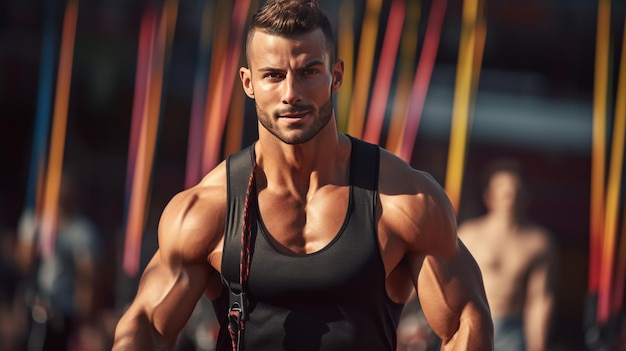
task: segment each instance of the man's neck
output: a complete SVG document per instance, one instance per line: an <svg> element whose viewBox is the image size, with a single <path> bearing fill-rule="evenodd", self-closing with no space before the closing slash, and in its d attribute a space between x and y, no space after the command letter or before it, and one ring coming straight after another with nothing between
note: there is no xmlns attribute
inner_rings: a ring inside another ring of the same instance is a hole
<svg viewBox="0 0 626 351"><path fill-rule="evenodd" d="M309 190L318 188L331 183L343 183L347 181L350 155L349 138L335 131L334 134L323 132L307 143L292 145L286 144L273 137L260 137L255 149L257 162L268 184L291 187L301 190L305 189Z"/></svg>
<svg viewBox="0 0 626 351"><path fill-rule="evenodd" d="M519 219L516 214L508 211L492 211L487 213L486 217L489 222L493 225L502 228L506 228L507 230L511 230L519 226Z"/></svg>

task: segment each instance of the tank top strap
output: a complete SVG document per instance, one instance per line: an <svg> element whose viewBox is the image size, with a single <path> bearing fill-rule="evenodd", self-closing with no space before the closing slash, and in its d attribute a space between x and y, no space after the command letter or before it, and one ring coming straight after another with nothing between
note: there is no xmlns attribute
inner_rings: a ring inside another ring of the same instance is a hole
<svg viewBox="0 0 626 351"><path fill-rule="evenodd" d="M374 191L376 191L378 186L379 166L379 158L380 150L378 145L372 144L352 137L348 135L352 143L350 178L350 184L359 188Z"/></svg>
<svg viewBox="0 0 626 351"><path fill-rule="evenodd" d="M254 153L254 143L244 149L228 157L226 161L227 183L227 202L228 206L226 215L224 233L224 243L222 261L222 279L226 282L235 282L239 281L240 270L241 236L243 219L248 181L253 168L255 154Z"/></svg>

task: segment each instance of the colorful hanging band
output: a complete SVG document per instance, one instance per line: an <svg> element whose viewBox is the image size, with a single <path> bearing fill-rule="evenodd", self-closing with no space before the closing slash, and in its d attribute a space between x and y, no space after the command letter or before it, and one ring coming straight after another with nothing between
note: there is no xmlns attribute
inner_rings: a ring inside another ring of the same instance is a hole
<svg viewBox="0 0 626 351"><path fill-rule="evenodd" d="M440 40L441 32L446 11L447 4L447 0L435 0L431 6L422 52L418 64L415 75L410 102L408 109L402 142L399 156L407 162L411 161L414 146L417 135L423 109L435 62Z"/></svg>
<svg viewBox="0 0 626 351"><path fill-rule="evenodd" d="M338 130L345 133L348 131L348 125L351 102L353 91L354 69L355 62L354 57L354 1L350 0L342 0L340 7L341 20L338 25L338 51L339 57L345 61L344 71L341 89L337 93L337 122Z"/></svg>
<svg viewBox="0 0 626 351"><path fill-rule="evenodd" d="M215 19L213 16L215 10L213 2L209 1L202 1L199 17L200 25L198 52L192 100L187 151L186 169L185 178L185 189L189 188L198 183L202 176L201 172L204 119L204 112L206 108L210 59L210 51L213 40L214 26Z"/></svg>
<svg viewBox="0 0 626 351"><path fill-rule="evenodd" d="M388 100L395 67L397 54L405 18L406 5L405 0L393 0L388 17L387 24L376 77L374 84L369 110L366 120L366 126L364 134L364 140L375 144L379 143Z"/></svg>
<svg viewBox="0 0 626 351"><path fill-rule="evenodd" d="M407 4L406 17L402 37L396 86L392 108L391 118L386 141L386 148L395 154L399 156L402 142L410 98L412 82L415 71L416 54L417 50L419 21L421 16L420 4L420 0L409 0Z"/></svg>
<svg viewBox="0 0 626 351"><path fill-rule="evenodd" d="M465 165L466 152L473 111L474 100L477 76L475 71L478 63L473 62L482 54L477 54L476 50L482 49L481 41L485 39L479 36L484 33L479 30L480 22L484 20L482 14L483 1L478 0L464 1L463 12L463 29L461 33L458 62L450 137L450 142L446 174L445 188L456 211L458 212L461 195L463 173Z"/></svg>
<svg viewBox="0 0 626 351"><path fill-rule="evenodd" d="M598 306L598 321L602 323L607 322L613 315L611 308L613 296L611 296L614 289L615 271L616 245L618 241L619 212L622 176L624 153L624 141L626 130L626 75L624 66L626 50L623 43L620 72L616 100L615 118L613 122L612 146L610 152L610 158L608 168L608 176L606 188L604 222L604 238L599 285Z"/></svg>
<svg viewBox="0 0 626 351"><path fill-rule="evenodd" d="M40 247L43 258L53 254L55 246L59 200L66 135L67 124L74 51L78 11L78 0L69 0L65 11L58 72L52 129L51 142L48 160L42 218Z"/></svg>
<svg viewBox="0 0 626 351"><path fill-rule="evenodd" d="M589 271L589 293L593 296L598 293L602 254L604 208L606 141L606 129L609 63L610 13L610 0L599 0L598 7L596 42L596 53L594 79L593 114L593 127L591 173L590 226Z"/></svg>
<svg viewBox="0 0 626 351"><path fill-rule="evenodd" d="M367 0L366 4L365 17L363 22L359 46L359 52L356 64L354 87L349 116L348 125L348 133L354 137L361 138L363 130L370 85L376 46L376 39L378 34L379 20L382 4L382 0Z"/></svg>
<svg viewBox="0 0 626 351"><path fill-rule="evenodd" d="M206 106L209 110L208 119L208 123L205 127L205 145L203 157L203 174L208 172L215 167L219 161L225 123L226 118L234 84L239 55L243 38L243 33L250 6L251 0L237 0L234 4L231 23L229 40L226 44L226 52L222 60L219 64L219 69L216 80L218 85L212 93L210 106Z"/></svg>
<svg viewBox="0 0 626 351"><path fill-rule="evenodd" d="M54 68L55 21L56 1L53 0L44 2L44 18L40 66L40 77L38 87L35 124L27 185L26 201L25 202L26 208L32 211L36 208L41 208L40 198L38 200L38 184L41 184L45 161L50 125Z"/></svg>
<svg viewBox="0 0 626 351"><path fill-rule="evenodd" d="M624 139L626 132L626 37L626 19L625 17L622 41L622 49L619 70L619 74L616 101L614 131L614 138L620 137L620 146L621 144L620 155L616 155L616 160L619 159L620 164L623 164L624 152ZM615 278L613 290L612 315L617 315L622 311L624 295L624 288L626 277L626 205L623 205L621 218L622 226L621 231L618 235L619 245L617 249L617 258L615 272L614 276Z"/></svg>

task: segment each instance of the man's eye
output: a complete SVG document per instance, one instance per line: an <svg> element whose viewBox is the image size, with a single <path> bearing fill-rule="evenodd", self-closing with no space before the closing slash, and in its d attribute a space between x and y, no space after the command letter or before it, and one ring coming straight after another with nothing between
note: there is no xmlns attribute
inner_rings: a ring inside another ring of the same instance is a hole
<svg viewBox="0 0 626 351"><path fill-rule="evenodd" d="M319 71L319 70L314 68L310 68L303 71L303 75L307 76L314 75L320 72Z"/></svg>
<svg viewBox="0 0 626 351"><path fill-rule="evenodd" d="M266 73L264 77L264 78L273 79L280 79L284 76L282 74L278 73Z"/></svg>

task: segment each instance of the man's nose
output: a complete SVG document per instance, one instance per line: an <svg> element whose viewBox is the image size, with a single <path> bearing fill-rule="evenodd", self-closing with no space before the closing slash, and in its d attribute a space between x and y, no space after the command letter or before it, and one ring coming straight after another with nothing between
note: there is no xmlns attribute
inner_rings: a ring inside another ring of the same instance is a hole
<svg viewBox="0 0 626 351"><path fill-rule="evenodd" d="M293 105L302 100L301 86L299 80L293 75L288 75L283 82L283 96L282 101L284 104Z"/></svg>

